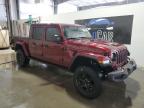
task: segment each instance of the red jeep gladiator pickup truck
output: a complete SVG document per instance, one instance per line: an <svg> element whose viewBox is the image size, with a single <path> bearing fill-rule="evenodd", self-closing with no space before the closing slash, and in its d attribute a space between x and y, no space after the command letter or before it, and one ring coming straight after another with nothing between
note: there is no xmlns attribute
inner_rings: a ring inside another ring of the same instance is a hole
<svg viewBox="0 0 144 108"><path fill-rule="evenodd" d="M124 45L116 43L108 42L108 41L92 39L90 34L88 30L83 26L79 25L61 24L32 24L30 30L29 34L29 38L17 38L16 41L15 49L17 53L17 61L19 66L21 67L25 66L29 64L30 58L39 60L47 63L54 64L58 66L63 67L74 73L73 78L73 82L76 89L80 94L87 98L95 98L101 94L102 90L102 86L101 82L103 78L106 79L110 79L114 81L121 81L127 78L136 68L136 64L134 60L129 57L130 55L129 51L127 49Z"/></svg>

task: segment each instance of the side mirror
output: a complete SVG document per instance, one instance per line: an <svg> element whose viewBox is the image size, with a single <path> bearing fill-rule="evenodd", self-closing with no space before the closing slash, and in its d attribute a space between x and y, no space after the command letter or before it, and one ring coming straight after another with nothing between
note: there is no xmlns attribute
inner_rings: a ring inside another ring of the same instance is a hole
<svg viewBox="0 0 144 108"><path fill-rule="evenodd" d="M62 42L62 39L60 35L56 34L55 33L54 38L55 42L60 43Z"/></svg>

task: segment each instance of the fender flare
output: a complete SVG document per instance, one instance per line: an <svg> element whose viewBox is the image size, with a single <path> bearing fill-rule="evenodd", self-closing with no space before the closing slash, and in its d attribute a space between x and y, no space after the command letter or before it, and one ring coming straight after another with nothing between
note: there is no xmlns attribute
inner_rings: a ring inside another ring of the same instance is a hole
<svg viewBox="0 0 144 108"><path fill-rule="evenodd" d="M77 59L81 57L84 58L94 60L96 63L97 61L97 63L99 66L100 68L100 65L98 61L102 55L96 54L95 55L91 53L86 53L84 54L76 54L71 63L69 67L69 71L70 70L72 69L74 64Z"/></svg>
<svg viewBox="0 0 144 108"><path fill-rule="evenodd" d="M23 50L26 56L29 56L28 50L23 42L17 42L15 47L15 51L16 50L20 48Z"/></svg>

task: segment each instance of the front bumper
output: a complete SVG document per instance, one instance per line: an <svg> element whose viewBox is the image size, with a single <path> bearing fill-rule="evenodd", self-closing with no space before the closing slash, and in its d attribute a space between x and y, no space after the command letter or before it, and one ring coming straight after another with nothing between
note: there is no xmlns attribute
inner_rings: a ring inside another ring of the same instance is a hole
<svg viewBox="0 0 144 108"><path fill-rule="evenodd" d="M135 61L133 60L135 59L128 59L128 63L122 67L121 67L116 70L112 72L108 73L108 79L115 81L122 81L128 77L135 69L136 71L137 66Z"/></svg>

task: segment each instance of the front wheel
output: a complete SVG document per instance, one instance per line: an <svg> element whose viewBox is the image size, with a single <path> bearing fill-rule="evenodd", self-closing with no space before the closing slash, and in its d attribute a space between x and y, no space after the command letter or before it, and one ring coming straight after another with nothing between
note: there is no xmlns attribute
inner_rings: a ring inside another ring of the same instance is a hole
<svg viewBox="0 0 144 108"><path fill-rule="evenodd" d="M90 99L93 99L97 97L101 94L102 90L102 87L100 79L99 79L97 74L93 69L89 67L81 66L82 67L78 67L75 72L74 75L73 79L74 85L77 91L83 96Z"/></svg>
<svg viewBox="0 0 144 108"><path fill-rule="evenodd" d="M16 52L17 62L19 66L19 67L23 67L29 64L30 59L27 57L25 55L23 51L24 50L18 49Z"/></svg>

